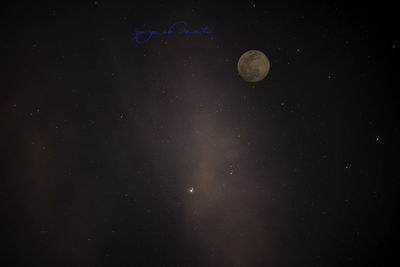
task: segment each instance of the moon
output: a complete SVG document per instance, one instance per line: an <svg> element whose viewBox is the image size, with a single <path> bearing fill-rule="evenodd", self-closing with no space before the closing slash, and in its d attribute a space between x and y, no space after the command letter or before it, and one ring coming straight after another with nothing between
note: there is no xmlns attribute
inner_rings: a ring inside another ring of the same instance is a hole
<svg viewBox="0 0 400 267"><path fill-rule="evenodd" d="M239 59L237 65L238 71L240 76L245 80L249 82L258 82L264 79L267 75L270 69L270 62L266 55L262 52L257 50L249 50L242 55Z"/></svg>

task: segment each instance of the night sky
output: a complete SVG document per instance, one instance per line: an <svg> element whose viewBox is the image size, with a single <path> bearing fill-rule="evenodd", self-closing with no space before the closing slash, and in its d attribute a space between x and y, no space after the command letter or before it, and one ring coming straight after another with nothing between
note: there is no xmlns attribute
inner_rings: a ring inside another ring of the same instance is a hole
<svg viewBox="0 0 400 267"><path fill-rule="evenodd" d="M142 1L99 1L63 2L3 3L0 12L1 26L1 123L0 140L2 155L0 182L0 266L382 266L395 266L400 263L398 255L400 234L398 229L399 149L398 93L400 40L395 6L380 3L351 5L330 1L301 2L277 1ZM266 78L258 83L246 82L237 72L237 62L242 53L253 49L260 50L270 59L271 69ZM189 31L208 27L211 34L174 34L170 36L157 36L142 46L133 41L137 29L162 32L178 21L187 21Z"/></svg>

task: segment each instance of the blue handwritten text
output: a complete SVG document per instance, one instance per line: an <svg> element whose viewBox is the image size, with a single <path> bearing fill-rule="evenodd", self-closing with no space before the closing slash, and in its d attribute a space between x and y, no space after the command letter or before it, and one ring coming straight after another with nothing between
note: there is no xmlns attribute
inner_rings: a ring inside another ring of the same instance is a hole
<svg viewBox="0 0 400 267"><path fill-rule="evenodd" d="M176 32L179 34L183 34L187 35L191 34L194 35L207 34L211 34L211 31L206 27L200 28L200 30L195 30L189 31L187 28L187 23L183 21L179 22L177 22L172 25L169 29L162 32L152 31L142 31L138 29L136 29L136 34L134 38L132 40L136 42L137 44L142 45L147 43L155 36L167 36L167 38L169 38Z"/></svg>

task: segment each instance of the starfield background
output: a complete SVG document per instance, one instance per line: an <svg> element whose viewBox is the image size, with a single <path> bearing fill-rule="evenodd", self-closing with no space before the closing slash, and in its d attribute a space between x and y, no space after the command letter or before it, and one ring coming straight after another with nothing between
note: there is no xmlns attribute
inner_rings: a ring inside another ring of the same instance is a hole
<svg viewBox="0 0 400 267"><path fill-rule="evenodd" d="M1 266L393 266L399 265L398 197L399 177L398 67L400 42L395 4L377 2L341 3L334 1L179 1L82 1L78 2L34 1L27 3L10 1L1 5L1 123L0 140L2 156L0 187ZM237 62L242 53L255 48L266 54L272 64L268 76L259 83L247 83L237 74ZM211 35L174 35L169 38L157 36L142 47L132 40L136 29L164 31L177 21L187 21L189 29L210 28Z"/></svg>

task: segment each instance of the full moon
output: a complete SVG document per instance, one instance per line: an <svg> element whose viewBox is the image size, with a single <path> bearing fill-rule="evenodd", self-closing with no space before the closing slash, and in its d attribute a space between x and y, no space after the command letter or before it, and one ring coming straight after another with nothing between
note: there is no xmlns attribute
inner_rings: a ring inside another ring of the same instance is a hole
<svg viewBox="0 0 400 267"><path fill-rule="evenodd" d="M267 75L270 69L270 64L269 60L266 55L262 52L257 50L249 50L242 55L239 59L237 64L239 75L245 80L249 82L258 82L264 79Z"/></svg>

